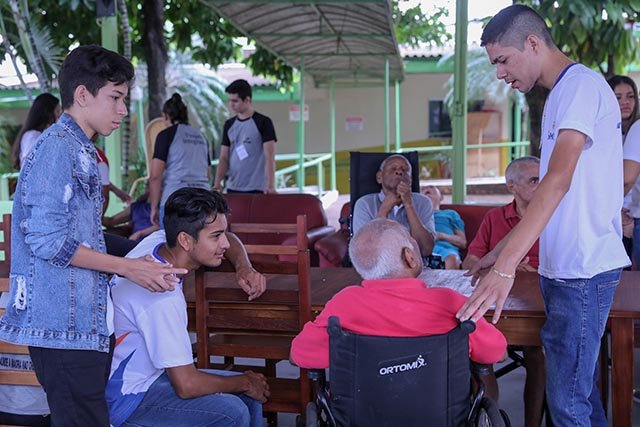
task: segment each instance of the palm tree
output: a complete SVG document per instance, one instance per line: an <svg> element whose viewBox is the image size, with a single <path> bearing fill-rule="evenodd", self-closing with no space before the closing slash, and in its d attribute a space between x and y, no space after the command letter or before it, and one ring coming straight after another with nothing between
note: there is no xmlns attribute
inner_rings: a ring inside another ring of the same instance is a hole
<svg viewBox="0 0 640 427"><path fill-rule="evenodd" d="M467 53L467 97L469 101L474 101L487 100L497 104L501 104L508 100L519 103L522 109L526 109L527 104L523 94L513 90L504 82L496 79L494 66L490 63L484 48L472 48ZM444 103L451 112L453 104L453 96L454 78L453 73L445 85L447 92L444 99ZM449 66L453 67L454 54L452 53L442 57L438 63L440 66Z"/></svg>
<svg viewBox="0 0 640 427"><path fill-rule="evenodd" d="M41 89L46 92L51 91L51 75L57 73L62 62L62 49L55 44L48 29L40 26L30 18L29 9L27 0L9 0L8 5L10 8L13 20L18 29L19 34L17 38L21 41L18 46L22 50L31 68L36 75L38 79ZM51 72L47 72L45 64L48 66ZM8 33L7 37L12 37Z"/></svg>
<svg viewBox="0 0 640 427"><path fill-rule="evenodd" d="M219 78L214 71L200 64L195 64L188 53L182 53L170 52L168 64L166 71L167 93L179 92L188 106L190 116L196 121L195 125L199 127L213 147L217 147L221 141L222 129L227 116L227 110L222 97L227 83ZM147 64L140 64L136 70L136 81L146 94L148 93L147 78Z"/></svg>

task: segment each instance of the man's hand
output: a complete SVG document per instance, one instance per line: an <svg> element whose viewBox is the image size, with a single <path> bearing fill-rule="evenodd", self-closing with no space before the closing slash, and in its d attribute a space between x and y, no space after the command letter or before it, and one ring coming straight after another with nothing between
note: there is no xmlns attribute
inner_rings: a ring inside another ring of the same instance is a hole
<svg viewBox="0 0 640 427"><path fill-rule="evenodd" d="M266 278L261 274L251 267L242 267L236 271L236 278L239 286L249 295L248 300L251 301L261 296L266 291Z"/></svg>
<svg viewBox="0 0 640 427"><path fill-rule="evenodd" d="M152 292L156 292L173 291L180 280L177 276L187 274L188 270L181 268L174 268L171 264L157 263L152 256L147 256L134 259L126 259L127 263L127 267L123 275L128 279L142 287Z"/></svg>
<svg viewBox="0 0 640 427"><path fill-rule="evenodd" d="M456 315L461 322L470 319L476 322L491 308L494 303L496 305L492 319L492 323L498 323L504 303L513 285L514 279L499 276L495 271L491 270L482 277L469 298L461 308ZM512 275L512 272L507 273Z"/></svg>
<svg viewBox="0 0 640 427"><path fill-rule="evenodd" d="M250 397L259 401L265 403L270 395L270 391L269 386L264 375L263 374L255 373L252 371L245 371L244 374L245 377L248 381L248 389L244 393Z"/></svg>
<svg viewBox="0 0 640 427"><path fill-rule="evenodd" d="M410 183L406 181L403 181L398 184L396 191L402 203L405 207L412 206L413 204L412 196L411 187Z"/></svg>
<svg viewBox="0 0 640 427"><path fill-rule="evenodd" d="M390 194L386 194L384 199L381 204L378 213L378 218L387 218L388 214L390 213L394 206L399 205L401 202L400 196L396 193L392 193Z"/></svg>
<svg viewBox="0 0 640 427"><path fill-rule="evenodd" d="M516 271L529 272L537 272L537 269L533 267L529 264L529 257L527 256L522 260L518 266L517 265Z"/></svg>
<svg viewBox="0 0 640 427"><path fill-rule="evenodd" d="M475 286L480 278L486 274L488 268L494 265L497 259L497 255L492 251L484 256L471 267L468 271L464 273L464 276L472 276L471 285Z"/></svg>
<svg viewBox="0 0 640 427"><path fill-rule="evenodd" d="M278 194L275 188L271 187L272 188L268 188L265 190L265 194Z"/></svg>

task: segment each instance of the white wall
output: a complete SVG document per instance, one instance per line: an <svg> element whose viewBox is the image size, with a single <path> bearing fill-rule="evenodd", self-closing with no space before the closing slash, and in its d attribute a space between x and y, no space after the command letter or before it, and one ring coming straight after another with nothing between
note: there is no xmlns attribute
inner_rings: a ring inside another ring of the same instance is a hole
<svg viewBox="0 0 640 427"><path fill-rule="evenodd" d="M384 87L335 89L336 121L336 150L356 150L368 147L384 145ZM401 111L402 141L425 139L428 134L428 100L441 100L444 95L443 85L448 78L449 74L409 74L401 84ZM325 88L316 89L310 80L306 80L306 103L309 107L309 121L305 123L305 151L311 153L326 152L330 151L330 140L329 91ZM288 102L256 102L254 106L256 110L271 117L274 122L278 138L277 153L296 153L296 123L289 121L289 106L295 104ZM345 132L345 117L353 115L364 116L364 131ZM390 108L390 140L392 148L395 141L395 92L393 84L389 90Z"/></svg>

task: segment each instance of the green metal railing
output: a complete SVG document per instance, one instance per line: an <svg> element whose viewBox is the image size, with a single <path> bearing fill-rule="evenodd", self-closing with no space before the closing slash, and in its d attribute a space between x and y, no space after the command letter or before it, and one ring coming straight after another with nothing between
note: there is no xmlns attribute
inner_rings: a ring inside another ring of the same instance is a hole
<svg viewBox="0 0 640 427"><path fill-rule="evenodd" d="M317 153L315 154L304 154L304 160L302 164L302 176L304 176L307 168L316 167L318 186L318 195L321 196L324 192L324 162L332 159L331 153ZM276 181L276 185L280 182L285 175L295 173L295 177L299 177L300 163L296 163L289 166L276 170L275 175ZM275 158L276 162L281 161L299 161L299 153L292 153L290 154L276 154ZM217 166L220 160L216 159L211 162L211 166ZM276 188L276 190L279 188L287 188L282 186L281 186Z"/></svg>
<svg viewBox="0 0 640 427"><path fill-rule="evenodd" d="M504 142L480 144L472 144L466 145L466 149L501 148L520 147L520 151L517 157L525 156L528 155L530 143L529 141L512 141L508 142ZM417 151L420 153L425 152L429 152L452 151L454 147L451 143L446 145L441 145L421 147L403 147L396 151L400 152Z"/></svg>

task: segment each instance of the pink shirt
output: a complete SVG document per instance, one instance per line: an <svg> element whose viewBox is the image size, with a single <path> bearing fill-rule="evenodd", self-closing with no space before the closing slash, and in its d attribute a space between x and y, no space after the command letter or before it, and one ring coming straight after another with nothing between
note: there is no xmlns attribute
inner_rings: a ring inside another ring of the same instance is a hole
<svg viewBox="0 0 640 427"><path fill-rule="evenodd" d="M446 288L426 288L425 283L418 279L385 279L381 280L364 280L361 286L350 286L337 293L326 305L324 309L315 320L306 324L303 330L292 342L291 359L301 368L327 368L329 364L329 337L327 331L329 316L339 316L342 328L359 334L383 336L402 336L407 337L443 334L457 326L456 313L466 300L461 294ZM503 355L507 345L505 337L492 325L482 318L477 324L476 330L469 336L470 358L477 363L489 364L497 362Z"/></svg>
<svg viewBox="0 0 640 427"><path fill-rule="evenodd" d="M510 204L493 209L486 213L480 226L473 240L469 245L467 252L469 254L481 258L489 252L519 223L520 219L516 210L515 199ZM539 242L537 239L526 255L530 258L528 264L532 267L537 269L539 265Z"/></svg>

